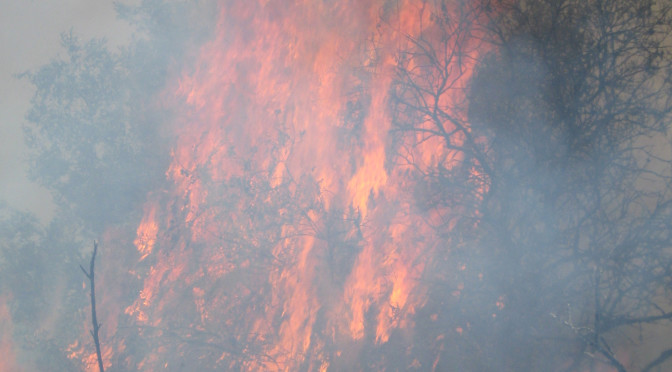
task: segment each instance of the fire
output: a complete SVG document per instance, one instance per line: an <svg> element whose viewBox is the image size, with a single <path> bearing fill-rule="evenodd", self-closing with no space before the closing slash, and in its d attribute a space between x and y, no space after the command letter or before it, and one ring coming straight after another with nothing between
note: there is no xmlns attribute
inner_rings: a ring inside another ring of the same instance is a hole
<svg viewBox="0 0 672 372"><path fill-rule="evenodd" d="M146 212L145 216L142 221L137 230L137 237L134 244L142 255L140 259L141 260L147 257L152 251L155 244L158 231L158 226L155 220L155 216L156 210L155 206L151 205Z"/></svg>
<svg viewBox="0 0 672 372"><path fill-rule="evenodd" d="M335 2L298 1L294 2L236 1L222 3L215 37L202 47L194 68L178 77L170 101L182 112L172 125L177 137L164 191L150 194L134 243L139 255L138 275L144 283L135 301L124 310L144 337L176 337L175 344L164 344L151 350L136 366L146 370L170 369L173 362L186 359L232 369L261 370L326 370L338 359L354 358L343 351L370 341L379 346L388 342L395 331L412 330L414 316L427 300L421 278L439 242L431 225L443 216L426 216L417 210L409 191L413 186L405 166L390 162L390 95L400 51L422 35L432 41L431 4L412 1L387 2L350 0ZM443 162L447 168L460 154L446 150L442 142L418 137L417 156L429 167ZM440 104L449 105L463 96L442 96ZM189 355L186 345L199 345L200 356ZM410 367L424 367L416 358ZM115 356L106 351L107 362Z"/></svg>

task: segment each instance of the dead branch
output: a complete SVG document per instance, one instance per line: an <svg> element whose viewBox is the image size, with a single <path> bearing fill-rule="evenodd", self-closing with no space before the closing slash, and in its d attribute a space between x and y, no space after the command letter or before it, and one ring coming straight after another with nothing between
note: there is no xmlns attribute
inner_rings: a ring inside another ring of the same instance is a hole
<svg viewBox="0 0 672 372"><path fill-rule="evenodd" d="M100 372L104 372L104 368L103 363L99 338L99 331L101 324L98 323L97 318L96 310L95 291L95 282L94 269L95 259L97 252L97 242L94 241L94 247L92 255L90 262L90 268L88 272L80 265L80 268L88 279L89 279L90 283L91 292L90 293L92 316L92 320L93 328L90 332L93 338L96 349L98 364Z"/></svg>

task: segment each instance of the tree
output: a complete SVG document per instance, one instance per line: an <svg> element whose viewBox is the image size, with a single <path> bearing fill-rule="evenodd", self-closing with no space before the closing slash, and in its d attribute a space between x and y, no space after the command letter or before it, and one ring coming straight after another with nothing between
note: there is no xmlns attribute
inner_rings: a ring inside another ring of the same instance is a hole
<svg viewBox="0 0 672 372"><path fill-rule="evenodd" d="M62 35L61 41L66 57L56 59L36 70L23 73L21 77L28 79L36 88L31 107L26 116L25 138L30 151L30 177L50 191L60 210L71 209L73 215L91 232L98 235L110 224L124 222L142 202L148 191L161 179L168 162L170 138L165 127L169 109L160 107L151 99L165 86L167 74L171 68L180 69L180 63L187 63L189 59L181 57L187 49L202 42L203 32L211 27L213 20L208 10L213 2L206 1L190 7L185 3L164 3L146 0L135 7L117 5L118 14L138 29L133 43L118 50L110 50L105 40L100 39L83 42L71 32ZM185 32L189 26L193 31Z"/></svg>
<svg viewBox="0 0 672 372"><path fill-rule="evenodd" d="M463 2L456 12L438 12L424 34L400 52L392 107L399 146L396 161L412 166L417 175L416 199L430 210L444 215L446 223L435 227L449 238L451 247L445 254L446 260L468 267L453 279L465 285L457 299L450 294L456 289L442 281L433 287L433 302L427 306L439 308L448 327L463 326L466 336L449 341L461 346L443 352L470 370L571 370L608 365L620 371L634 369L651 370L672 356L671 348L648 360L627 362L619 352L632 347L624 334L638 328L645 335L651 322L668 324L672 316L670 297L672 250L672 198L669 145L666 135L672 114L672 55L669 48L672 19L669 3L652 1L517 1ZM434 163L420 164L416 155L427 141L441 141L444 150ZM441 277L446 266L437 264L435 276ZM466 100L455 99L455 90L465 93ZM490 51L476 56L474 47Z"/></svg>
<svg viewBox="0 0 672 372"><path fill-rule="evenodd" d="M18 365L10 368L22 368L26 370L47 370L51 369L68 370L76 369L75 364L62 352L68 344L63 341L76 338L78 334L75 320L71 315L86 302L70 288L76 288L81 282L72 267L78 259L77 252L65 248L72 245L72 241L62 239L68 228L59 217L46 228L40 225L34 216L14 210L0 203L0 234L2 238L0 245L0 299L8 305L9 319L11 334L4 336L14 341L11 345L16 353Z"/></svg>
<svg viewBox="0 0 672 372"><path fill-rule="evenodd" d="M57 206L54 220L44 228L33 218L16 212L0 221L3 239L0 254L2 293L11 296L13 320L20 360L36 361L23 367L33 370L75 370L81 367L81 360L72 360L72 356L88 352L86 323L88 306L86 293L82 291L82 276L76 266L84 260L83 252L93 238L103 238L116 228L131 238L126 246L131 247L132 237L142 212L141 207L147 193L161 178L169 157L170 138L165 128L169 109L158 106L153 97L164 88L169 72L188 62L188 58L182 58L186 50L200 44L213 21L212 1L199 2L198 6L190 6L185 2L161 2L146 0L134 7L118 6L118 14L137 29L131 44L118 49L111 49L104 40L82 40L73 32L61 35L63 54L38 69L19 75L36 87L31 107L26 116L25 139L29 149L30 177L51 192ZM103 284L111 279L112 274L127 273L128 250L125 255L118 251L106 258L106 262L118 264L114 269L100 268L96 279ZM125 278L118 278L132 291L135 287ZM104 293L98 300L118 299Z"/></svg>

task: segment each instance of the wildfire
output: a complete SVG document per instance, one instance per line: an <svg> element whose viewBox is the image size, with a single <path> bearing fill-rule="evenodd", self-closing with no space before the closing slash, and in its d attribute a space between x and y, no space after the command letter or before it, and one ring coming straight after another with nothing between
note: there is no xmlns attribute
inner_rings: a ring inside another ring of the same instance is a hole
<svg viewBox="0 0 672 372"><path fill-rule="evenodd" d="M194 70L180 75L171 101L184 109L172 125L177 137L164 193L151 193L134 243L147 270L139 275L144 283L135 302L125 310L145 335L176 335L176 346L162 345L136 364L146 370L169 369L176 359L209 359L225 368L256 370L327 370L337 359L350 358L344 351L366 342L385 344L394 332L413 328L413 315L426 303L426 289L420 281L439 240L427 222L442 218L419 213L408 192L412 185L404 165L393 165L389 156L391 121L388 108L399 51L422 35L431 39L431 4L414 1L385 2L352 0L335 2L299 1L294 2L234 1L222 3L215 37L201 48ZM447 152L440 142L418 138L417 156L427 165L448 164L460 154ZM183 345L198 344L208 350L198 357L189 356ZM424 368L416 358L410 367Z"/></svg>

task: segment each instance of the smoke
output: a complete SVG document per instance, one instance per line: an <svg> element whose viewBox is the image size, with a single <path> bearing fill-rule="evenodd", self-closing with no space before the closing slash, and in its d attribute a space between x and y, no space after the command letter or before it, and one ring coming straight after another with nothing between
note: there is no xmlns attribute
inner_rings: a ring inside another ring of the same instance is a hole
<svg viewBox="0 0 672 372"><path fill-rule="evenodd" d="M33 178L53 194L57 215L46 228L24 214L15 214L0 223L12 240L2 250L4 293L14 295L1 324L11 324L14 337L1 339L4 352L16 351L31 367L96 370L97 362L89 332L88 283L76 267L88 261L93 238L100 241L96 277L103 360L107 370L513 370L586 369L607 365L645 366L648 361L630 361L619 326L666 315L663 289L669 281L668 154L646 136L660 134L669 113L645 100L656 91L655 77L628 64L602 67L602 52L615 56L620 43L603 44L585 30L592 18L575 18L574 8L557 14L567 21L555 28L543 3L514 10L517 3L443 2L382 1L302 2L225 1L179 2L143 1L136 6L117 5L116 11L137 30L129 45L115 49L101 39L86 40L73 32L62 35L63 55L22 76L36 87L25 130ZM588 4L580 8L587 15L597 11Z"/></svg>

